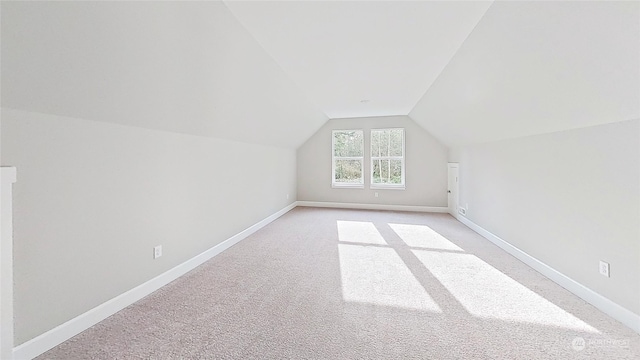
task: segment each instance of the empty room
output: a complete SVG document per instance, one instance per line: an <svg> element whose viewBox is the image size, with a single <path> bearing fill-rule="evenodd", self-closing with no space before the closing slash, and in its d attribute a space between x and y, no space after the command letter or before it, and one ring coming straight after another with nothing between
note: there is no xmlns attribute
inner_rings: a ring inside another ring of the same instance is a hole
<svg viewBox="0 0 640 360"><path fill-rule="evenodd" d="M640 1L0 1L0 359L640 359Z"/></svg>

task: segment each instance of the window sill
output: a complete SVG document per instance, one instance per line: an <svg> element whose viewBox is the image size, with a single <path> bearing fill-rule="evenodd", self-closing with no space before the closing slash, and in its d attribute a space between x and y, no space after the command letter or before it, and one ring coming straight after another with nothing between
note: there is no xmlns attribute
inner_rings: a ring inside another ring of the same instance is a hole
<svg viewBox="0 0 640 360"><path fill-rule="evenodd" d="M405 185L372 185L371 184L370 189L377 190L404 190L406 189Z"/></svg>
<svg viewBox="0 0 640 360"><path fill-rule="evenodd" d="M364 189L364 184L332 184L331 186L332 188L345 189Z"/></svg>

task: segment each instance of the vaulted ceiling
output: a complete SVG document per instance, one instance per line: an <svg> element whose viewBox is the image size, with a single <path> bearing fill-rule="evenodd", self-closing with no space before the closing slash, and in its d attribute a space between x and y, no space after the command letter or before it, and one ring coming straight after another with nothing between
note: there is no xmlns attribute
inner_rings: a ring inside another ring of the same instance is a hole
<svg viewBox="0 0 640 360"><path fill-rule="evenodd" d="M2 106L11 108L233 140L286 147L297 147L326 122L327 117L264 50L222 2L151 1L147 2L100 2L88 1L66 2L3 2L1 14L2 44Z"/></svg>
<svg viewBox="0 0 640 360"><path fill-rule="evenodd" d="M277 146L298 147L329 118L408 115L447 145L459 145L531 135L636 118L640 118L640 4L636 2L455 2L451 1L393 2L308 2L2 2L1 35L2 106L12 108Z"/></svg>
<svg viewBox="0 0 640 360"><path fill-rule="evenodd" d="M640 2L616 2L598 1L576 2L494 2L474 30L410 114L413 119L449 145L460 145L533 135L640 118Z"/></svg>
<svg viewBox="0 0 640 360"><path fill-rule="evenodd" d="M492 2L386 2L382 1L348 2L331 1L317 2L253 2L231 1L226 4L240 21L292 79L309 95L329 118L405 115L409 113L453 56Z"/></svg>

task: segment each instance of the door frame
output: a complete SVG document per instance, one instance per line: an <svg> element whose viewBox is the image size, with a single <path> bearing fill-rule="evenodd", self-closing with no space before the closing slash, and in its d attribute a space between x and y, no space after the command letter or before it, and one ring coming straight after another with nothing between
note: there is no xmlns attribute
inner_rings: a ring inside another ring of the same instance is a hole
<svg viewBox="0 0 640 360"><path fill-rule="evenodd" d="M448 191L447 196L449 213L456 218L459 204L459 163L449 162L447 170L448 180L447 187ZM456 178L453 182L455 188L451 188L452 181L451 176L451 170L455 168ZM451 198L455 195L455 204L451 204L450 198ZM451 196L448 194L452 194Z"/></svg>

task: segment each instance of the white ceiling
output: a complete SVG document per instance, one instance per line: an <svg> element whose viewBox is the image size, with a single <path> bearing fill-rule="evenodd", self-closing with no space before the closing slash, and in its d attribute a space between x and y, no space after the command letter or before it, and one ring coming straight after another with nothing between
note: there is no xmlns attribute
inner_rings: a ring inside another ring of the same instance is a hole
<svg viewBox="0 0 640 360"><path fill-rule="evenodd" d="M480 19L491 3L487 1L463 2L415 1L411 2L385 1L342 2L336 1L308 2L304 1L262 2L226 1L227 5L233 13L282 68L315 102L329 118L340 118L397 115L407 115L443 69Z"/></svg>
<svg viewBox="0 0 640 360"><path fill-rule="evenodd" d="M427 129L435 136L449 145L460 145L533 135L640 118L640 2L532 2L495 2L433 85L411 112L410 117Z"/></svg>
<svg viewBox="0 0 640 360"><path fill-rule="evenodd" d="M10 108L228 139L246 142L296 148L326 122L327 118L293 82L236 19L222 2L10 2L2 1L1 21L2 71L2 106Z"/></svg>
<svg viewBox="0 0 640 360"><path fill-rule="evenodd" d="M330 118L408 115L447 145L459 145L504 139L640 118L640 2L454 2L448 1L270 2L1 2L2 107L285 147L298 147Z"/></svg>

